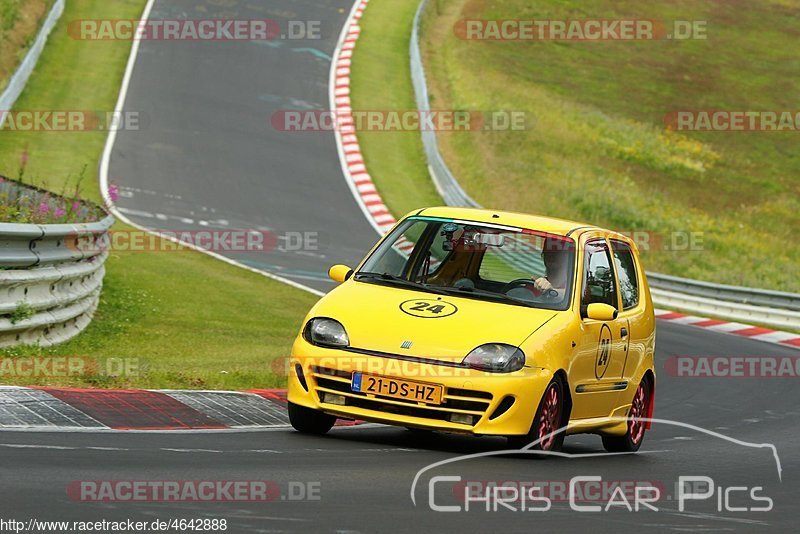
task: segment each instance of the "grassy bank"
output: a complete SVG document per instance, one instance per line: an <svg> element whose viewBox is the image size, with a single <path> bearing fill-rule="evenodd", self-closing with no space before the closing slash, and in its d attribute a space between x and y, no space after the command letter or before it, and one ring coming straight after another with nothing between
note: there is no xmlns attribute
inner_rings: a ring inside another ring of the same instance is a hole
<svg viewBox="0 0 800 534"><path fill-rule="evenodd" d="M98 360L100 370L106 358L126 358L136 366L136 371L127 375L109 376L102 371L79 376L29 378L6 373L0 376L0 383L25 385L38 384L102 387L201 388L238 389L282 385L285 379L273 370L272 361L287 355L304 314L316 300L315 296L191 251L174 252L116 252L109 258L101 303L94 320L85 332L67 344L49 349L15 349L0 353L0 358L34 355L80 356ZM145 4L144 0L86 0L67 3L67 9L55 31L22 98L18 101L17 109L72 110L113 110L128 57L130 42L78 42L66 35L66 22L78 18L138 19ZM75 187L84 168L88 169L81 185L85 198L101 201L95 176L105 139L103 132L63 133L31 133L0 131L0 171L17 177L22 152L28 152L25 180L57 192ZM114 230L130 230L118 223Z"/></svg>
<svg viewBox="0 0 800 534"><path fill-rule="evenodd" d="M0 93L4 90L9 80L37 35L38 31L42 24L55 0L0 0Z"/></svg>
<svg viewBox="0 0 800 534"><path fill-rule="evenodd" d="M442 154L466 190L483 205L583 220L619 230L652 232L651 247L644 255L647 269L719 282L800 292L797 264L800 259L793 230L800 226L800 188L797 132L750 133L666 132L663 119L669 112L686 109L791 110L796 108L789 85L799 66L791 44L800 3L759 1L743 11L734 4L690 2L643 6L639 3L602 1L589 7L578 1L545 3L516 0L494 3L473 0L431 1L423 22L423 53L434 108L464 110L515 110L527 112L533 125L522 131L440 134ZM500 42L459 40L452 28L461 19L534 19L646 18L664 20L708 20L708 40L640 42ZM413 8L388 2L371 4L362 21L364 35L386 35L382 45L405 57ZM365 136L363 147L372 174L394 210L396 170L385 164L387 148ZM365 101L361 87L354 87L354 108L381 109L412 98L410 83L385 83ZM366 39L360 43L354 58L354 82L388 67L369 50ZM406 173L404 204L415 190L430 191L429 179L425 173ZM391 156L394 161L414 161L422 151L397 143ZM702 245L695 251L682 247L683 235L702 231ZM396 59L394 65L408 79L403 59ZM431 203L427 194L417 195L417 204Z"/></svg>

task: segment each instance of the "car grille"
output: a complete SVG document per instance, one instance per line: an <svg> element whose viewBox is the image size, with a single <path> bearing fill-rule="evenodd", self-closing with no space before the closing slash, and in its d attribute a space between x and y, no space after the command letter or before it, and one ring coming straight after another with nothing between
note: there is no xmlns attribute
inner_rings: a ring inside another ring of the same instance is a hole
<svg viewBox="0 0 800 534"><path fill-rule="evenodd" d="M368 396L364 393L351 391L352 373L320 367L312 367L312 374L317 386L316 393L321 403L324 392L344 396L346 405L375 411L415 417L432 420L450 421L452 414L472 415L472 425L464 424L465 427L474 426L486 412L492 399L492 393L459 388L445 388L442 405L424 404L413 401L390 397L378 396Z"/></svg>

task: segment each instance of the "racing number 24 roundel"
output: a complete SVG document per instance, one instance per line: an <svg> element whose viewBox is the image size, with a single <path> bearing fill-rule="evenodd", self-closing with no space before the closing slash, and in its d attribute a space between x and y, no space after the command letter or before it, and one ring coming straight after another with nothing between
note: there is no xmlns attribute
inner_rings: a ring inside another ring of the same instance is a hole
<svg viewBox="0 0 800 534"><path fill-rule="evenodd" d="M608 368L611 358L612 340L613 342L611 331L607 324L603 324L601 328L600 335L598 342L597 353L595 365L595 375L598 380L603 378Z"/></svg>
<svg viewBox="0 0 800 534"><path fill-rule="evenodd" d="M416 317L425 318L437 318L446 317L452 315L458 311L456 306L448 302L442 300L424 299L414 299L400 303L400 309L405 313Z"/></svg>

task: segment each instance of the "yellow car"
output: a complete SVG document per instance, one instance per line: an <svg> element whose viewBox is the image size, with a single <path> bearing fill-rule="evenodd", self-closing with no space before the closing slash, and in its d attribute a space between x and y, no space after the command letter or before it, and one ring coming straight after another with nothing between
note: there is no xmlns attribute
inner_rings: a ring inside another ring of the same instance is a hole
<svg viewBox="0 0 800 534"><path fill-rule="evenodd" d="M324 434L341 417L423 429L508 437L513 448L534 444L531 449L553 451L560 449L565 433L598 433L607 451L638 451L652 415L655 389L654 357L655 317L649 289L635 244L623 235L576 222L499 211L441 207L418 210L404 217L373 249L355 270L338 264L328 274L340 284L311 309L294 344L289 366L288 409L291 425L302 433Z"/></svg>

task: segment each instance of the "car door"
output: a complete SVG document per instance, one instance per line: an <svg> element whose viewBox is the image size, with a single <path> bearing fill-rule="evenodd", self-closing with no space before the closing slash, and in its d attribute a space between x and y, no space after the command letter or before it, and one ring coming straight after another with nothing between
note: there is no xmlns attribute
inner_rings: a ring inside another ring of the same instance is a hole
<svg viewBox="0 0 800 534"><path fill-rule="evenodd" d="M638 384L630 384L638 375L639 368L647 354L648 348L652 343L652 333L653 329L652 320L647 311L646 297L642 294L643 280L643 272L632 245L620 239L609 239L619 286L621 309L619 318L627 321L629 334L627 340L628 347L626 360L622 370L621 378L628 383L628 395L623 394L622 404L627 404Z"/></svg>
<svg viewBox="0 0 800 534"><path fill-rule="evenodd" d="M628 322L626 318L618 317L611 321L599 321L586 318L584 311L589 304L596 303L607 304L619 310L618 284L608 243L603 237L587 239L583 248L582 261L581 308L581 333L575 357L570 370L570 383L573 388L573 418L577 419L609 416L618 405L622 383L622 377L627 355Z"/></svg>

